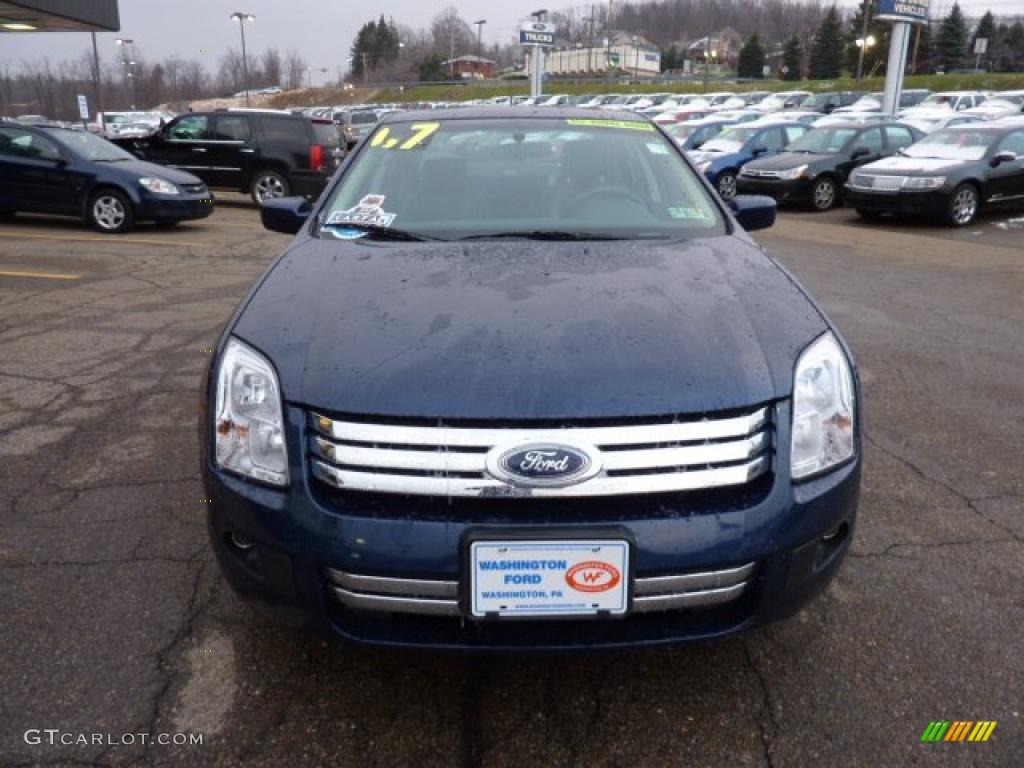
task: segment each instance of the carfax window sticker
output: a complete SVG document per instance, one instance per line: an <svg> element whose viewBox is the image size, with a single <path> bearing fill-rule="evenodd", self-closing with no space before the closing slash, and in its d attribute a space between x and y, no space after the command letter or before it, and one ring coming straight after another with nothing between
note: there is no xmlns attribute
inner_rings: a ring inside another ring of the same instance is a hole
<svg viewBox="0 0 1024 768"><path fill-rule="evenodd" d="M673 219L698 220L706 220L710 218L708 212L698 208L690 207L671 207L667 209L669 214Z"/></svg>
<svg viewBox="0 0 1024 768"><path fill-rule="evenodd" d="M426 141L442 127L438 121L429 123L397 124L393 126L384 126L375 132L370 142L370 148L409 150L425 145ZM406 131L410 132L407 136Z"/></svg>
<svg viewBox="0 0 1024 768"><path fill-rule="evenodd" d="M648 150L651 154L662 155L669 155L669 148L663 143L659 142L648 142L646 145Z"/></svg>
<svg viewBox="0 0 1024 768"><path fill-rule="evenodd" d="M331 213L325 224L330 225L344 225L390 227L398 214L383 211L383 206L386 196L379 194L370 194L363 197L357 205L349 209Z"/></svg>
<svg viewBox="0 0 1024 768"><path fill-rule="evenodd" d="M596 127L619 129L634 130L646 132L656 132L656 128L649 123L620 120L590 119L567 119L567 124L575 126Z"/></svg>

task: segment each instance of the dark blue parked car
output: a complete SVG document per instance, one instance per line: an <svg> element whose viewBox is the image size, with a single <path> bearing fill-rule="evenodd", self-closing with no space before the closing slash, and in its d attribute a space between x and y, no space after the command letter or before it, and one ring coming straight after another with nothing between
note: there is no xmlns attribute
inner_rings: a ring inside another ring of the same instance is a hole
<svg viewBox="0 0 1024 768"><path fill-rule="evenodd" d="M199 435L211 541L221 567L236 591L286 622L373 644L510 651L650 645L722 637L795 613L834 576L851 542L860 484L860 413L855 366L842 338L801 287L743 231L772 225L776 213L771 199L738 197L727 208L662 130L630 113L522 108L406 113L386 118L347 160L318 204L295 198L268 201L261 213L265 227L298 235L228 321L206 376Z"/></svg>
<svg viewBox="0 0 1024 768"><path fill-rule="evenodd" d="M213 199L205 184L192 174L142 161L102 138L86 132L54 127L33 127L0 122L0 213L8 215L17 212L45 213L79 217L103 233L121 233L130 230L136 221L145 220L171 224L188 219L200 219L210 215L214 207Z"/></svg>
<svg viewBox="0 0 1024 768"><path fill-rule="evenodd" d="M726 129L702 145L698 150L688 153L691 160L713 185L723 200L731 200L736 194L737 177L742 167L751 160L780 152L791 142L809 130L809 126L800 123L779 121L753 124L741 124Z"/></svg>

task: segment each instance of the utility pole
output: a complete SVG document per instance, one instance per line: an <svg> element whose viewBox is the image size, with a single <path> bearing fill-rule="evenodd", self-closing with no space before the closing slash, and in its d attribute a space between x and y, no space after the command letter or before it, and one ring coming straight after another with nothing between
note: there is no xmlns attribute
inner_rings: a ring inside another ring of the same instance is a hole
<svg viewBox="0 0 1024 768"><path fill-rule="evenodd" d="M608 0L608 13L606 21L606 77L610 82L611 74L611 58L612 26L613 0Z"/></svg>
<svg viewBox="0 0 1024 768"><path fill-rule="evenodd" d="M117 38L115 42L121 49L122 63L124 70L124 77L125 87L129 86L130 80L131 96L131 109L135 110L136 91L135 80L130 68L135 63L130 56L130 52L134 45L134 41L130 39Z"/></svg>
<svg viewBox="0 0 1024 768"><path fill-rule="evenodd" d="M594 27L596 20L593 6L591 6L591 15L583 20L588 26L587 40L588 58L587 75L591 75L593 71L593 59L594 37Z"/></svg>
<svg viewBox="0 0 1024 768"><path fill-rule="evenodd" d="M454 72L455 64L455 45L454 38L455 19L454 16L449 19L450 54L449 61L449 79L454 82L455 76Z"/></svg>
<svg viewBox="0 0 1024 768"><path fill-rule="evenodd" d="M863 19L861 39L863 43L859 48L857 69L856 76L856 83L860 81L862 77L865 52L867 46L866 42L868 37L867 33L868 29L872 5L872 0L865 0L863 11Z"/></svg>
<svg viewBox="0 0 1024 768"><path fill-rule="evenodd" d="M102 92L102 79L96 34L94 30L91 34L93 53L93 61L94 81L96 97L96 109L98 115L104 112ZM99 123L99 118L96 122Z"/></svg>
<svg viewBox="0 0 1024 768"><path fill-rule="evenodd" d="M709 88L710 72L712 36L713 28L713 8L709 3L708 10L708 31L704 49L705 59L704 93L707 93Z"/></svg>

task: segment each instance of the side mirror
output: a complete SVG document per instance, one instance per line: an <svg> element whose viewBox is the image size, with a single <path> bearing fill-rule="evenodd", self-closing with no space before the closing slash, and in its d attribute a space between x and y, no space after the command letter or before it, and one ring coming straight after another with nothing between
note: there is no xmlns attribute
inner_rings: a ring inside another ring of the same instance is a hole
<svg viewBox="0 0 1024 768"><path fill-rule="evenodd" d="M752 153L755 157L767 153L768 149L766 146L760 145L752 148Z"/></svg>
<svg viewBox="0 0 1024 768"><path fill-rule="evenodd" d="M856 159L870 155L870 151L867 147L861 146L857 146L853 151L851 155L851 159Z"/></svg>
<svg viewBox="0 0 1024 768"><path fill-rule="evenodd" d="M1010 151L1002 151L993 156L990 162L990 166L994 168L1003 163L1013 162L1017 160L1017 155Z"/></svg>
<svg viewBox="0 0 1024 768"><path fill-rule="evenodd" d="M773 198L765 196L752 196L738 195L729 202L729 206L741 227L748 232L769 228L775 223L777 212L777 203Z"/></svg>
<svg viewBox="0 0 1024 768"><path fill-rule="evenodd" d="M303 197L282 197L265 200L260 209L261 220L264 227L268 230L285 234L297 234L312 213L312 207L307 199Z"/></svg>

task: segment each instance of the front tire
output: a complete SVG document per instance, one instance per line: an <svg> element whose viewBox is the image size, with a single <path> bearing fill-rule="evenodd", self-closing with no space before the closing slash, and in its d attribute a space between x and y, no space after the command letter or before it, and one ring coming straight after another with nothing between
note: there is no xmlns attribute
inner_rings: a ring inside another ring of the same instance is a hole
<svg viewBox="0 0 1024 768"><path fill-rule="evenodd" d="M721 174L715 184L716 189L720 197L727 202L731 200L735 197L737 192L736 181L737 178L735 173L731 171L726 171Z"/></svg>
<svg viewBox="0 0 1024 768"><path fill-rule="evenodd" d="M98 231L108 234L120 234L130 231L134 226L134 211L130 199L122 192L112 189L103 189L92 194L89 198L86 215L89 224Z"/></svg>
<svg viewBox="0 0 1024 768"><path fill-rule="evenodd" d="M289 183L283 175L273 170L265 169L259 171L254 175L251 186L251 196L256 205L261 206L266 200L288 196L290 191Z"/></svg>
<svg viewBox="0 0 1024 768"><path fill-rule="evenodd" d="M972 223L976 217L980 206L980 196L977 188L970 183L963 183L956 187L950 197L946 215L947 223L954 227L963 227Z"/></svg>
<svg viewBox="0 0 1024 768"><path fill-rule="evenodd" d="M817 211L826 211L836 206L839 195L838 187L834 180L828 177L822 177L814 181L812 188L811 201L813 209Z"/></svg>

